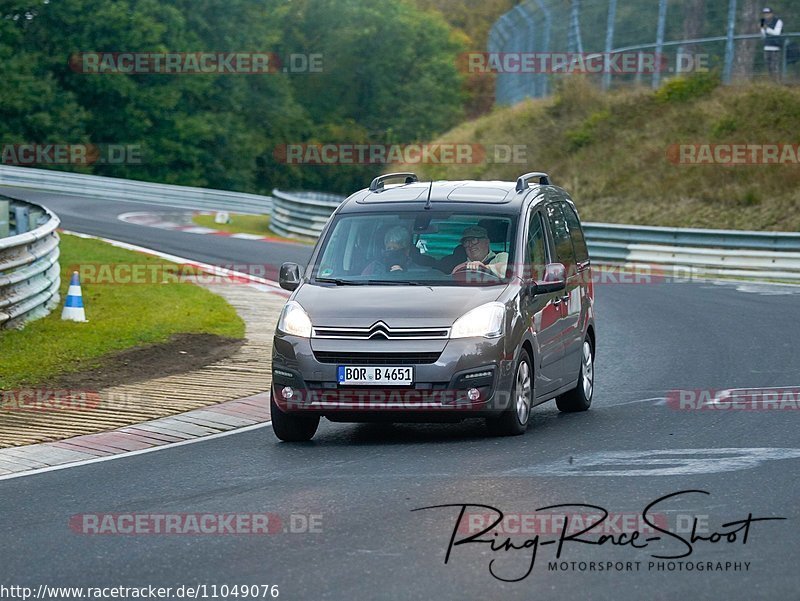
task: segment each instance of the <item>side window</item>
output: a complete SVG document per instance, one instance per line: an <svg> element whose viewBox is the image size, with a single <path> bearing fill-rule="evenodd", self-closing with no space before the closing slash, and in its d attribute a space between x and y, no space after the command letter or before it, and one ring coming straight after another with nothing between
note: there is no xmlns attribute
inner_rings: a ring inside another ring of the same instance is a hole
<svg viewBox="0 0 800 601"><path fill-rule="evenodd" d="M557 204L549 204L547 207L548 222L552 232L555 246L555 251L558 262L564 264L568 274L574 274L576 270L576 260L572 242L565 218L560 208Z"/></svg>
<svg viewBox="0 0 800 601"><path fill-rule="evenodd" d="M533 279L541 279L544 274L544 267L546 263L545 246L545 238L540 213L537 211L531 214L528 226L527 249L527 256L530 267L530 273Z"/></svg>
<svg viewBox="0 0 800 601"><path fill-rule="evenodd" d="M589 254L583 231L576 213L572 207L566 203L560 203L573 243L577 262L580 264L589 260Z"/></svg>

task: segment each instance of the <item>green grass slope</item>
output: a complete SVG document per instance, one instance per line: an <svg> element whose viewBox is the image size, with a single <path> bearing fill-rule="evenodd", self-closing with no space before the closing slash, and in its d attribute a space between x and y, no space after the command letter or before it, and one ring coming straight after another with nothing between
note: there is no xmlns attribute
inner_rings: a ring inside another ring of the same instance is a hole
<svg viewBox="0 0 800 601"><path fill-rule="evenodd" d="M495 109L493 113L453 129L436 141L485 144L491 157L494 145L524 145L525 160L517 163L493 163L404 166L429 179L513 179L526 171L544 171L575 197L583 220L633 224L763 230L800 231L800 165L796 163L743 165L677 164L677 144L800 144L800 89L766 84L723 88L711 74L687 79L672 79L656 91L646 89L604 94L577 76L563 82L557 94L549 99L527 101L512 107Z"/></svg>

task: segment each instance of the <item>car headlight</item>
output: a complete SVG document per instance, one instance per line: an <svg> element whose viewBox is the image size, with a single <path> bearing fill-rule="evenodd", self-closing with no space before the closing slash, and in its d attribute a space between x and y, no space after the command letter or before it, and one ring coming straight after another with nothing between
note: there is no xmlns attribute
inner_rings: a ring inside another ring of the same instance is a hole
<svg viewBox="0 0 800 601"><path fill-rule="evenodd" d="M471 310L456 320L451 329L450 338L481 337L493 338L502 335L504 323L505 308L503 304L498 302L492 302L480 306Z"/></svg>
<svg viewBox="0 0 800 601"><path fill-rule="evenodd" d="M312 329L311 321L307 314L300 304L295 301L288 301L283 309L277 325L278 330L286 334L307 338L311 337Z"/></svg>

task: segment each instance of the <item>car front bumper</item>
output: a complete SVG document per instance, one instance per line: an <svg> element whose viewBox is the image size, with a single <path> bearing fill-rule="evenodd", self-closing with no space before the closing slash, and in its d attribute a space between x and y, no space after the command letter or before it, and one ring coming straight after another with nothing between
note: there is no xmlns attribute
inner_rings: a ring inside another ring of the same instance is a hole
<svg viewBox="0 0 800 601"><path fill-rule="evenodd" d="M513 367L515 358L506 352L504 338L476 338L412 341L337 341L309 339L276 333L273 343L272 368L272 393L275 403L281 411L314 413L341 421L355 421L373 414L386 414L396 418L406 417L419 421L434 421L470 418L496 414L508 406L513 383ZM410 386L346 386L338 384L337 369L342 365L371 365L414 366L414 383ZM429 361L432 356L439 355L431 362L393 360L394 353L402 353L404 357L417 356L415 361ZM286 388L291 389L291 395L284 394Z"/></svg>

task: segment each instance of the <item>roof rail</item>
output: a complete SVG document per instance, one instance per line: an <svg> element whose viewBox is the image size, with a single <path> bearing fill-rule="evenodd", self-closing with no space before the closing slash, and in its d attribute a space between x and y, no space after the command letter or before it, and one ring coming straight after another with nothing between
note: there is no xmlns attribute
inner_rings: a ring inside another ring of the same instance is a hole
<svg viewBox="0 0 800 601"><path fill-rule="evenodd" d="M413 173L391 173L379 176L373 179L369 187L370 192L381 192L384 188L384 182L389 179L400 178L404 178L404 183L408 184L419 181L417 175Z"/></svg>
<svg viewBox="0 0 800 601"><path fill-rule="evenodd" d="M539 178L539 185L549 185L550 183L548 174L543 172L531 172L521 176L517 179L516 188L516 192L522 192L528 188L529 180Z"/></svg>

